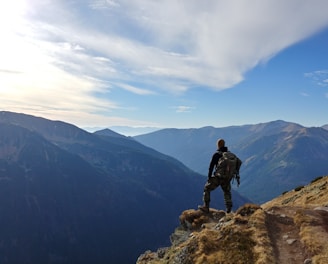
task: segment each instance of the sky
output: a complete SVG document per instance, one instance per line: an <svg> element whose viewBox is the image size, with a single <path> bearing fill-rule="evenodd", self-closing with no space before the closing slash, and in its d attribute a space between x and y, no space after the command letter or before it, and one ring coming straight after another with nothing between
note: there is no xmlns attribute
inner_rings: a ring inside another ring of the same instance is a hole
<svg viewBox="0 0 328 264"><path fill-rule="evenodd" d="M206 126L223 127L235 125L255 124L279 120L297 123L306 127L328 125L328 1L324 0L168 0L162 1L140 0L2 0L0 6L0 110L29 114L54 120L61 120L89 130L117 126L172 128L197 128Z"/></svg>

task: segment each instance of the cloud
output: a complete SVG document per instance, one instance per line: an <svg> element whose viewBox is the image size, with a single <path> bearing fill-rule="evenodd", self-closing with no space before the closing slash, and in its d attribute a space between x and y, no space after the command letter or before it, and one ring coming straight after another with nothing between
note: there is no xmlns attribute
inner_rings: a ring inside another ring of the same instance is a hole
<svg viewBox="0 0 328 264"><path fill-rule="evenodd" d="M102 78L111 77L126 82L133 80L142 80L145 84L156 83L156 89L169 90L167 85L162 86L161 83L175 83L181 86L202 86L218 90L229 88L242 81L245 73L260 63L264 63L280 51L322 29L328 25L328 18L325 11L328 6L327 1L318 1L316 5L307 1L256 1L251 4L243 1L210 1L200 6L198 1L176 1L170 0L163 2L142 0L130 1L111 1L99 0L86 2L56 1L56 6L44 6L38 1L39 12L50 8L56 11L54 17L40 16L43 32L39 34L61 40L66 43L72 43L84 48L83 52L89 56L96 54L109 59L110 76L106 75L104 69ZM56 13L62 14L65 19L58 20ZM85 67L94 65L90 63L82 65ZM74 59L83 61L83 57ZM60 59L70 59L68 56ZM91 10L86 9L91 6Z"/></svg>
<svg viewBox="0 0 328 264"><path fill-rule="evenodd" d="M250 5L246 2L236 1L208 1L206 5L200 6L198 1L166 1L161 3L152 1L120 1L120 7L115 10L115 14L124 12L126 20L122 31L138 31L138 36L134 35L128 39L136 49L132 52L128 52L129 58L117 58L128 61L140 69L138 73L158 79L170 77L174 82L185 82L216 89L228 88L242 81L245 73L260 63L264 63L283 49L305 38L328 25L328 19L323 8L328 5L323 1L316 5L305 1L256 1ZM143 61L139 58L148 58ZM123 49L130 51L127 47Z"/></svg>
<svg viewBox="0 0 328 264"><path fill-rule="evenodd" d="M114 7L118 7L119 5L120 4L116 1L110 0L92 0L94 1L90 1L89 6L93 9L106 9Z"/></svg>
<svg viewBox="0 0 328 264"><path fill-rule="evenodd" d="M147 95L154 94L154 92L144 89L140 88L134 86L121 83L122 84L117 84L117 86L122 88L127 91L131 92L135 94L142 95Z"/></svg>
<svg viewBox="0 0 328 264"><path fill-rule="evenodd" d="M0 75L1 73L10 74L20 74L21 72L8 69L0 69Z"/></svg>
<svg viewBox="0 0 328 264"><path fill-rule="evenodd" d="M265 63L282 50L306 38L327 27L328 17L326 13L328 2L324 0L319 0L314 3L306 0L272 1L254 0L250 6L249 1L211 0L200 4L197 0L180 1L172 0L162 1L140 0L83 0L79 1L67 0L48 1L38 0L22 0L18 3L6 1L0 4L0 27L2 34L2 40L0 44L0 89L1 105L10 109L22 104L27 108L39 112L47 110L64 114L70 111L77 117L84 114L107 113L122 107L110 99L110 94L113 88L120 89L142 96L164 93L182 94L194 87L217 90L227 89L243 81L245 73L260 64ZM181 112L188 112L193 108L181 106L176 109ZM327 76L318 83L327 86Z"/></svg>
<svg viewBox="0 0 328 264"><path fill-rule="evenodd" d="M194 108L195 107L185 106L175 106L177 107L172 107L175 109L177 113L187 113L192 112L192 111Z"/></svg>
<svg viewBox="0 0 328 264"><path fill-rule="evenodd" d="M305 73L304 76L311 79L313 82L319 86L323 87L327 87L328 85L328 70L317 70L317 71Z"/></svg>

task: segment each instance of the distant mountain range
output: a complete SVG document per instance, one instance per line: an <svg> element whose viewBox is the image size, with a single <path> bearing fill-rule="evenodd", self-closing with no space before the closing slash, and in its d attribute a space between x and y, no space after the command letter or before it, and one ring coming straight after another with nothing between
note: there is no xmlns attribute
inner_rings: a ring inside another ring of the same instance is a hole
<svg viewBox="0 0 328 264"><path fill-rule="evenodd" d="M109 129L123 135L128 136L134 136L148 133L156 131L160 129L161 128L153 127L138 127L120 126L110 126Z"/></svg>
<svg viewBox="0 0 328 264"><path fill-rule="evenodd" d="M108 129L109 129L123 135L128 136L136 136L146 134L157 131L161 130L164 128L154 127L140 127L122 126L109 126ZM103 129L104 128L89 127L84 129L90 132L93 132L98 131ZM321 127L328 130L328 123L327 125L324 125Z"/></svg>
<svg viewBox="0 0 328 264"><path fill-rule="evenodd" d="M326 175L328 171L328 133L327 126L307 128L297 124L279 120L271 122L253 125L235 126L221 128L207 127L196 129L165 129L147 134L134 137L137 141L158 151L176 158L195 171L207 176L208 167L211 156L216 149L216 142L218 138L224 138L230 150L236 153L243 161L241 172L241 184L238 192L257 203L262 203L269 200L285 191L289 190L297 185L303 185L316 176Z"/></svg>
<svg viewBox="0 0 328 264"><path fill-rule="evenodd" d="M59 121L53 121L28 115L2 111L0 118L0 263L135 263L137 257L147 249L155 249L168 243L168 238L177 223L180 212L188 208L195 208L201 201L205 179L199 174L189 169L178 160L145 146L134 140L107 129L93 133L89 133L75 126ZM224 209L222 194L219 190L213 197L213 207ZM234 191L233 197L236 208L248 201Z"/></svg>
<svg viewBox="0 0 328 264"><path fill-rule="evenodd" d="M156 131L161 129L162 128L152 127L139 127L121 126L110 126L106 128L108 129L115 132L125 136L134 136L148 133ZM83 129L90 132L94 132L98 131L103 130L103 128L95 127L84 127Z"/></svg>

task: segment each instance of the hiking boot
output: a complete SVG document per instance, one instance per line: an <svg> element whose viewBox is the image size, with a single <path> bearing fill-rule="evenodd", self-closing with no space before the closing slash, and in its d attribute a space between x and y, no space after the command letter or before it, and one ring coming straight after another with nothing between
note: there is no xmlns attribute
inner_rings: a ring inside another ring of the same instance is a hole
<svg viewBox="0 0 328 264"><path fill-rule="evenodd" d="M231 208L227 208L226 211L226 213L230 213L231 212Z"/></svg>
<svg viewBox="0 0 328 264"><path fill-rule="evenodd" d="M205 213L209 213L209 207L205 205L200 206L199 204L198 209Z"/></svg>

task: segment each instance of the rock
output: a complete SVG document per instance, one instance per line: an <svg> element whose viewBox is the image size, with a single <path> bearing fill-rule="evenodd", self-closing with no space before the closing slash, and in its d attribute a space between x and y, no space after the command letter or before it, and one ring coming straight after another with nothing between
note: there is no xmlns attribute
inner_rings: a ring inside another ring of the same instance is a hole
<svg viewBox="0 0 328 264"><path fill-rule="evenodd" d="M287 244L291 245L292 244L297 240L295 239L288 239L286 240Z"/></svg>
<svg viewBox="0 0 328 264"><path fill-rule="evenodd" d="M165 248L159 248L157 251L157 255L159 259L160 257L160 259L164 257L166 252L168 248L167 247Z"/></svg>
<svg viewBox="0 0 328 264"><path fill-rule="evenodd" d="M189 237L191 232L180 227L178 227L178 229L177 227L172 235L171 233L170 240L172 245L178 245L183 242L187 240Z"/></svg>
<svg viewBox="0 0 328 264"><path fill-rule="evenodd" d="M324 206L320 206L322 207L317 207L313 209L316 210L328 211L328 207Z"/></svg>
<svg viewBox="0 0 328 264"><path fill-rule="evenodd" d="M236 212L236 215L247 216L251 215L257 210L262 209L259 205L248 203L238 209Z"/></svg>

